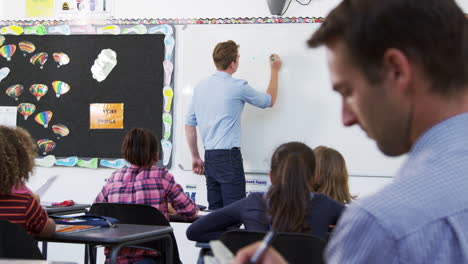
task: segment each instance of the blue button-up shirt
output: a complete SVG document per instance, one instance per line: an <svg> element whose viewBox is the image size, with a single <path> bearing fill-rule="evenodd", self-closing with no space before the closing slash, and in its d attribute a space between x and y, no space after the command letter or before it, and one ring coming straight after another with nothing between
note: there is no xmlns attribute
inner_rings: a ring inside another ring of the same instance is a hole
<svg viewBox="0 0 468 264"><path fill-rule="evenodd" d="M468 263L468 112L443 121L425 132L416 142L409 153L408 158L392 183L388 185L376 194L352 203L342 216L333 234L326 253L327 263L464 263Z"/></svg>
<svg viewBox="0 0 468 264"><path fill-rule="evenodd" d="M246 81L233 78L229 73L218 71L211 76L197 85L194 90L191 106L186 116L186 125L193 126L198 126L205 149L209 150L216 149L230 149L234 147L240 147L241 139L241 115L245 102L261 108L265 108L271 105L271 95L259 92L249 86Z"/></svg>

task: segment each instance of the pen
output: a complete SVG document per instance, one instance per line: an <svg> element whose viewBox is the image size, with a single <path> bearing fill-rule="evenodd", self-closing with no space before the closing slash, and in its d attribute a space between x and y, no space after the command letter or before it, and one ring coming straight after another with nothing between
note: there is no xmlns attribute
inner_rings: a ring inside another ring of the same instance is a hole
<svg viewBox="0 0 468 264"><path fill-rule="evenodd" d="M273 231L269 231L265 236L263 239L261 244L249 261L249 264L253 264L257 263L271 244L275 235L275 232Z"/></svg>
<svg viewBox="0 0 468 264"><path fill-rule="evenodd" d="M275 57L274 59L274 55L271 55L270 58L271 61L274 61Z"/></svg>

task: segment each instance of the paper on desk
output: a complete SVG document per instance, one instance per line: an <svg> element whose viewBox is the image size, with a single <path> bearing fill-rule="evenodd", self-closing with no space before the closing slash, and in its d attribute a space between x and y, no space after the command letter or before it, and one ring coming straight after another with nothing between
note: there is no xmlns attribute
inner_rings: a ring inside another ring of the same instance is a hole
<svg viewBox="0 0 468 264"><path fill-rule="evenodd" d="M37 189L36 188L35 193L41 197L41 198L54 182L57 179L58 175L55 175L51 177L43 184Z"/></svg>
<svg viewBox="0 0 468 264"><path fill-rule="evenodd" d="M228 264L232 263L234 256L232 252L220 241L218 240L214 240L209 243L213 253L214 257L210 256L204 256L204 259L205 263L214 264Z"/></svg>
<svg viewBox="0 0 468 264"><path fill-rule="evenodd" d="M0 125L15 127L16 127L17 113L17 107L13 106L14 107L8 106L0 106Z"/></svg>

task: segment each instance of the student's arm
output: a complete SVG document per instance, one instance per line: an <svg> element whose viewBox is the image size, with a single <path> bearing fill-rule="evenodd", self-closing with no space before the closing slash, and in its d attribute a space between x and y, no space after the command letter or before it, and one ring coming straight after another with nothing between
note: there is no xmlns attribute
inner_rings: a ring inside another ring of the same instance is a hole
<svg viewBox="0 0 468 264"><path fill-rule="evenodd" d="M166 193L168 201L167 202L171 204L176 213L181 216L188 220L195 218L198 214L198 207L193 200L188 197L184 192L181 186L175 182L173 175L167 173L164 178L166 180L162 183L165 185Z"/></svg>
<svg viewBox="0 0 468 264"><path fill-rule="evenodd" d="M258 249L261 245L261 242L257 242L255 243L250 245L246 247L245 247L238 251L232 263L235 264L247 264ZM269 247L261 258L257 263L260 264L287 264L286 260L272 247Z"/></svg>
<svg viewBox="0 0 468 264"><path fill-rule="evenodd" d="M271 101L270 108L271 106L272 108L276 101L278 90L278 80L279 70L281 69L282 63L281 59L280 58L277 54L272 54L270 57L270 66L271 70L270 77L269 85L267 91L267 92L271 97Z"/></svg>
<svg viewBox="0 0 468 264"><path fill-rule="evenodd" d="M42 208L37 200L31 197L31 200L29 201L26 213L26 221L25 225L28 232L34 235L47 236L52 236L55 232L55 222L51 219L48 216L44 209Z"/></svg>
<svg viewBox="0 0 468 264"><path fill-rule="evenodd" d="M190 225L186 232L187 238L190 240L200 242L207 242L218 239L222 233L226 231L230 227L242 223L241 212L245 207L247 197L229 205L223 208L217 210L206 215L201 217Z"/></svg>
<svg viewBox="0 0 468 264"><path fill-rule="evenodd" d="M51 235L55 234L56 226L55 222L50 218L49 219L48 217L47 222L44 228L39 234L39 236L45 237L48 236L53 236Z"/></svg>
<svg viewBox="0 0 468 264"><path fill-rule="evenodd" d="M191 126L186 124L185 128L187 141L188 143L192 158L192 171L196 174L200 174L198 175L204 174L204 163L200 156L198 149L197 138L197 134L196 127Z"/></svg>

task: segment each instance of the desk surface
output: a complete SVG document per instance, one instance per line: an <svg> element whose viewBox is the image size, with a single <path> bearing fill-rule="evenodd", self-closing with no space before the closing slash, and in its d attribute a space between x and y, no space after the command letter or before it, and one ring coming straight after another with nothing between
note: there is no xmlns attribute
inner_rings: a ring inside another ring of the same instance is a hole
<svg viewBox="0 0 468 264"><path fill-rule="evenodd" d="M37 240L50 242L73 243L78 243L103 244L107 245L118 244L135 240L143 239L149 237L167 234L173 231L172 227L168 226L137 225L126 224L118 224L113 228L106 227L68 234L64 233L57 233L51 237L36 237Z"/></svg>
<svg viewBox="0 0 468 264"><path fill-rule="evenodd" d="M71 214L78 213L87 212L87 208L89 208L92 206L89 204L75 204L71 206L56 206L42 205L48 214Z"/></svg>

